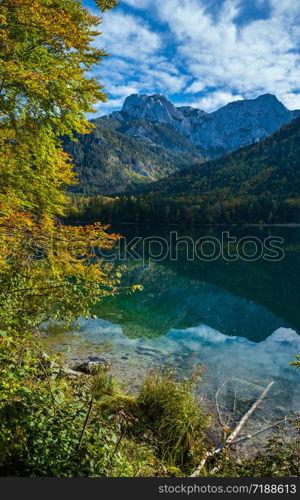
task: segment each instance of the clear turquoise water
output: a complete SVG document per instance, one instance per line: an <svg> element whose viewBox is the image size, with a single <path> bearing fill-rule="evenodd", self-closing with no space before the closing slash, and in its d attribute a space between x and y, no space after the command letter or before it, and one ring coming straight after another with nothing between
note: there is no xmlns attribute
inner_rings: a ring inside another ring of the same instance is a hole
<svg viewBox="0 0 300 500"><path fill-rule="evenodd" d="M282 416L300 408L300 373L289 365L295 355L300 353L300 229L290 228L231 228L230 233L238 238L248 235L264 238L273 235L283 237L285 256L280 262L268 262L262 259L251 262L241 261L229 262L221 258L211 262L189 261L182 250L177 261L147 262L127 260L122 285L126 286L138 283L144 285L144 290L131 295L121 295L103 300L95 309L98 319L83 321L81 332L74 332L77 358L81 352L86 356L95 354L97 346L110 345L108 355L110 360L123 366L123 376L131 380L139 376L143 367L169 365L181 374L189 374L196 365L205 365L204 384L207 396L211 398L220 383L225 380L223 393L224 405L228 404L234 390L240 394L244 400L255 396L271 379L275 382L267 405L269 411ZM199 229L184 233L195 239L206 234L219 238L221 230ZM140 234L145 237L154 234L154 230L137 228L121 228L128 238ZM168 237L168 232L159 231L161 236ZM72 339L68 343L72 353Z"/></svg>

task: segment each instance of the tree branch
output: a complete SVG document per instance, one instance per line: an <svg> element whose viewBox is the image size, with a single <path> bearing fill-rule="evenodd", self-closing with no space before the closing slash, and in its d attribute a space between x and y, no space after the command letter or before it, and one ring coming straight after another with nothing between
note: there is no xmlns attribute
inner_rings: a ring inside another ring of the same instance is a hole
<svg viewBox="0 0 300 500"><path fill-rule="evenodd" d="M247 440L251 439L256 436L262 433L279 425L279 424L286 423L287 421L287 417L285 416L284 418L279 420L274 423L255 432L246 436L242 437L233 443L234 445L239 444Z"/></svg>
<svg viewBox="0 0 300 500"><path fill-rule="evenodd" d="M76 451L78 451L80 448L82 444L84 435L90 418L92 412L94 400L94 390L93 392L90 401L87 414L84 422L79 441L76 447Z"/></svg>
<svg viewBox="0 0 300 500"><path fill-rule="evenodd" d="M232 432L223 443L212 451L207 452L204 456L197 469L192 473L190 477L198 477L200 474L208 459L217 455L225 448L230 446L234 441L237 436L245 426L248 420L255 410L261 403L265 398L272 386L273 386L274 382L272 380L264 390L260 397L256 400L250 408L244 415L235 428Z"/></svg>
<svg viewBox="0 0 300 500"><path fill-rule="evenodd" d="M55 419L57 415L57 413L56 400L53 393L50 379L47 371L42 361L40 359L39 362L40 366L41 366L46 378L49 389L49 391L52 401L53 411L53 415Z"/></svg>

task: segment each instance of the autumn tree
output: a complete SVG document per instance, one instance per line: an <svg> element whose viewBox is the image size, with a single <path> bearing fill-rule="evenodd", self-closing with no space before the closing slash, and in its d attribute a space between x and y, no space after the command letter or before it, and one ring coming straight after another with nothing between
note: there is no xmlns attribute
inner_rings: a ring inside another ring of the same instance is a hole
<svg viewBox="0 0 300 500"><path fill-rule="evenodd" d="M56 218L64 213L68 201L64 190L76 181L70 159L62 147L61 137L87 133L93 128L85 117L97 101L105 101L106 97L97 81L86 73L105 56L104 52L91 46L101 20L82 7L81 0L0 0L0 475L13 474L59 476L103 474L115 455L117 435L112 427L100 425L101 415L93 416L93 425L87 426L85 406L92 408L91 401L97 400L99 385L89 378L80 384L55 375L50 361L46 363L33 331L49 318L70 323L80 315L89 315L92 304L105 295L113 294L118 289L120 274L114 266L95 257L95 249L112 248L118 236L107 234L107 227L98 223L85 227L63 226ZM113 0L97 1L101 12L117 4ZM121 456L120 466L124 467L124 460Z"/></svg>
<svg viewBox="0 0 300 500"><path fill-rule="evenodd" d="M73 137L74 132L82 134L89 133L93 127L86 117L97 102L107 100L100 84L86 73L106 56L105 52L94 47L92 42L99 33L98 29L101 19L84 8L80 0L2 0L0 6L0 258L0 330L14 333L31 329L50 317L70 321L80 314L89 314L91 305L104 295L114 293L119 283L119 272L110 265L93 258L93 249L98 246L111 248L118 236L106 234L107 227L97 224L85 228L60 225L56 217L64 213L67 202L65 189L76 181L71 160L62 147L61 136ZM102 13L118 3L114 0L101 0L96 3Z"/></svg>
<svg viewBox="0 0 300 500"><path fill-rule="evenodd" d="M32 446L32 459L36 467L42 460L39 446L42 420L44 433L49 437L47 444L43 443L44 459L49 463L49 453L56 457L58 438L66 455L66 465L75 454L77 426L83 425L80 412L92 387L88 382L73 408L71 432L69 400L74 387L63 380L49 381L49 365L45 369L35 332L42 322L55 320L70 324L79 316L91 314L91 307L104 296L114 294L119 288L120 270L94 256L99 247L112 249L118 239L117 235L107 233L107 227L97 223L86 227L62 225L57 217L63 215L67 205L65 189L76 181L70 157L63 151L61 136L73 137L74 132L83 134L92 131L92 125L86 120L86 113L91 112L96 102L107 99L96 79L87 76L87 72L105 56L105 52L91 46L101 19L88 12L78 0L1 0L0 5L0 472L11 459L14 464L16 450L29 461L29 450ZM100 439L110 443L110 454L116 445L110 441L109 429L106 434L97 426L91 440ZM111 8L116 1L97 1L101 11ZM58 421L55 393L59 393L60 408ZM53 473L54 467L62 473L54 462L49 466ZM56 432L51 431L58 424Z"/></svg>

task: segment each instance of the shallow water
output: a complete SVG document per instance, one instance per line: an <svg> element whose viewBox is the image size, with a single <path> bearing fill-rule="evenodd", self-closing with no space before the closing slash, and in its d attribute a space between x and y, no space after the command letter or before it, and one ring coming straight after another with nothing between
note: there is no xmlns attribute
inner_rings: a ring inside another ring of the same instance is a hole
<svg viewBox="0 0 300 500"><path fill-rule="evenodd" d="M243 260L229 262L221 257L213 261L188 260L183 244L176 261L167 258L159 262L153 262L128 259L122 285L142 284L145 288L142 292L105 299L94 308L99 319L83 321L81 329L62 334L53 327L44 340L47 346L64 352L71 364L81 359L97 355L106 359L112 363L113 372L129 383L131 389L135 390L144 375L152 368L169 365L181 375L188 375L198 364L206 367L198 392L203 393L212 400L218 386L223 383L220 404L228 410L235 396L242 403L257 396L272 379L275 383L260 413L261 420L275 415L280 417L300 409L300 385L299 372L289 365L295 355L300 353L300 283L300 229L290 228L230 228L230 234L239 238L251 235L263 239L275 235L284 239L284 258L276 263L260 258L252 262ZM215 231L200 228L187 233L194 240L206 234L220 239L221 230ZM152 236L155 231L130 228L126 230L128 239L142 231L142 236ZM161 233L165 237L169 234Z"/></svg>

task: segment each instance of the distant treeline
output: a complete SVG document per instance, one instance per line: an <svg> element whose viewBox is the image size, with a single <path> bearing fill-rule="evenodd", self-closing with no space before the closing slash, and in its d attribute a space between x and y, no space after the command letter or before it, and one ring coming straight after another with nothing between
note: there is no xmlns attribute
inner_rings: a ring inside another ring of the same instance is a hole
<svg viewBox="0 0 300 500"><path fill-rule="evenodd" d="M192 225L201 224L260 223L265 224L288 223L300 223L300 199L290 199L278 201L268 193L258 197L251 197L244 199L235 199L224 201L216 199L205 200L198 203L192 203L187 199L182 199L177 202L167 199L157 200L134 196L126 196L110 198L100 196L90 197L76 197L72 198L68 214L71 219L82 221L93 221L98 220L104 223L111 223L115 224L124 223L149 224L185 224Z"/></svg>

